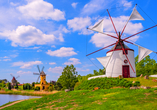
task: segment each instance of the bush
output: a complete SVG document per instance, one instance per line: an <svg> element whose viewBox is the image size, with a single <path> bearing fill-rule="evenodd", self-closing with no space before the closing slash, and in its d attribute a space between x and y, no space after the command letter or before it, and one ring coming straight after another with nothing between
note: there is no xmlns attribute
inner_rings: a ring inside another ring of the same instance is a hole
<svg viewBox="0 0 157 110"><path fill-rule="evenodd" d="M133 83L133 87L134 85L136 87L141 85L139 81L135 81L135 83Z"/></svg>
<svg viewBox="0 0 157 110"><path fill-rule="evenodd" d="M11 90L11 83L7 83L8 90Z"/></svg>
<svg viewBox="0 0 157 110"><path fill-rule="evenodd" d="M33 89L36 91L40 91L40 87L38 86Z"/></svg>
<svg viewBox="0 0 157 110"><path fill-rule="evenodd" d="M80 84L82 83L78 82L77 82L74 87L74 89Z"/></svg>
<svg viewBox="0 0 157 110"><path fill-rule="evenodd" d="M100 89L109 89L113 87L118 87L116 86L124 87L128 88L133 86L132 81L129 81L125 79L114 78L110 78L104 77L106 78L97 78L89 80L87 80L85 81L80 84L76 84L75 88L73 89L78 90L92 90L96 87L100 87ZM139 82L137 83L135 83L139 85L141 83Z"/></svg>
<svg viewBox="0 0 157 110"><path fill-rule="evenodd" d="M53 85L51 85L48 87L48 91L53 91Z"/></svg>

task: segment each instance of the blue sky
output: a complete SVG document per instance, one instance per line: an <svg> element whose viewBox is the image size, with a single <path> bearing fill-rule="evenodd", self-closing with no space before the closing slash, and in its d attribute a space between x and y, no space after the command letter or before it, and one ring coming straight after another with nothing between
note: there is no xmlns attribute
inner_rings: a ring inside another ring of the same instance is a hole
<svg viewBox="0 0 157 110"><path fill-rule="evenodd" d="M59 2L55 0L0 0L0 54L0 79L6 79L11 81L12 77L9 75L12 74L14 76L20 76L17 80L21 83L31 82L35 82L38 76L34 75L33 76L33 72L38 72L37 65L39 65L41 69L44 65L44 70L47 75L47 81L53 80L57 80L61 73L64 67L67 65L74 64L79 75L86 75L93 72L93 70L98 70L98 68L102 69L103 67L95 58L105 56L109 48L102 51L96 53L92 55L87 58L85 54L92 52L110 44L115 42L115 39L87 30L86 27L94 25L98 21L104 17L104 31L110 33L114 35L114 29L112 25L106 10L108 8L116 27L118 31L121 31L131 13L134 6L137 2L137 9L142 16L144 17L145 21L130 21L127 26L123 35L123 38L155 25L157 22L157 6L156 8L157 1L155 0L151 1L151 0L140 1L140 0L95 0L60 0ZM135 43L154 51L157 51L157 27L150 30L132 37L129 41L135 42ZM135 50L135 57L138 53L138 47L128 44L127 45L131 48ZM157 61L157 58L153 52L150 57L153 58Z"/></svg>

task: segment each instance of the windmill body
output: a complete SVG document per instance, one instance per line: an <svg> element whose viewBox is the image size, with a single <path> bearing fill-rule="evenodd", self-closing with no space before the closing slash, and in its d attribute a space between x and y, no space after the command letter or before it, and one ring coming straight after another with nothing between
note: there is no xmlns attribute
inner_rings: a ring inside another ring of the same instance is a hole
<svg viewBox="0 0 157 110"><path fill-rule="evenodd" d="M12 81L11 86L11 88L14 88L15 85L16 87L17 81L15 78L16 77L13 77L11 83Z"/></svg>
<svg viewBox="0 0 157 110"><path fill-rule="evenodd" d="M136 77L136 73L134 73L129 64L128 60L127 60L125 55L124 54L123 50L122 50L121 46L118 47L117 45L117 48L115 50L111 49L111 50L107 52L106 56L108 57L109 55L109 58L112 54L112 57L110 58L110 62L108 62L108 64L106 68L106 76L109 77L119 77L117 76L121 75L126 78L129 77ZM129 48L124 44L124 49L127 55L128 59L129 59L132 66L135 71L135 63L134 54L134 50L133 50Z"/></svg>

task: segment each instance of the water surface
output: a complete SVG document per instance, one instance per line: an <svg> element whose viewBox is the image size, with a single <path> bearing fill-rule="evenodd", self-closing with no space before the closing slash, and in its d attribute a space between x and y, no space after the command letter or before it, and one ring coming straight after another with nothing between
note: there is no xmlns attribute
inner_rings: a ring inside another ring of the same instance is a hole
<svg viewBox="0 0 157 110"><path fill-rule="evenodd" d="M18 100L28 99L33 98L40 98L40 96L31 96L17 95L4 94L0 94L0 106L9 102L15 101Z"/></svg>

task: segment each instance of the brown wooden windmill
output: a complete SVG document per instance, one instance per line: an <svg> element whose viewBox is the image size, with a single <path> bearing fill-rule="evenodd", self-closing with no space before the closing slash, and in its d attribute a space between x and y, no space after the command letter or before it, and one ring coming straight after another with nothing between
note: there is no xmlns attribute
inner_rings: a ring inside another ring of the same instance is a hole
<svg viewBox="0 0 157 110"><path fill-rule="evenodd" d="M21 76L14 77L11 73L10 75L12 76L11 84L11 88L15 88L13 87L17 85L16 84L19 82L17 80L15 80Z"/></svg>

